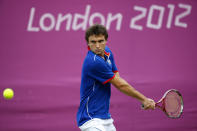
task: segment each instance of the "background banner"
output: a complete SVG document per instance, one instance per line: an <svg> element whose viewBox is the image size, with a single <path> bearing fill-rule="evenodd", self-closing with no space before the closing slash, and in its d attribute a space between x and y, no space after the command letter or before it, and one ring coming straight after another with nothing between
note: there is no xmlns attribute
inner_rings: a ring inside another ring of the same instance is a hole
<svg viewBox="0 0 197 131"><path fill-rule="evenodd" d="M175 131L193 131L197 130L196 119L197 121L197 89L196 91L197 83L197 36L197 14L197 4L196 0L118 0L70 0L66 1L62 0L20 0L16 1L10 0L0 0L0 104L0 131L79 131L76 122L76 115L79 104L79 95L82 63L87 51L87 45L85 39L85 31L91 24L98 23L105 25L108 30L109 36L107 44L113 52L120 75L138 90L155 101L159 100L165 91L172 88L178 90L182 93L184 101L184 111L181 119L169 119L158 109L151 111L145 111L140 109L140 103L136 100L129 97L120 92L112 86L111 106L110 110L118 131ZM2 95L5 88L12 88L16 94L12 100L5 100Z"/></svg>

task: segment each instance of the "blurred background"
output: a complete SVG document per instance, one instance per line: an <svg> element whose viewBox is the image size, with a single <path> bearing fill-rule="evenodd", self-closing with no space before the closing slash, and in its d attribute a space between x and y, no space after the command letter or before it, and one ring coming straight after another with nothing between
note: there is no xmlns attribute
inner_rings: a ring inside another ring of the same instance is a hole
<svg viewBox="0 0 197 131"><path fill-rule="evenodd" d="M153 111L145 111L140 109L140 103L136 100L129 97L121 93L112 86L111 105L110 111L115 122L114 123L118 131L167 131L196 131L197 127L196 123L197 117L196 89L197 85L197 36L197 18L196 14L197 10L197 4L196 0L118 0L53 0L49 1L45 0L0 0L0 108L0 131L79 131L76 122L76 115L79 104L79 97L82 64L87 51L87 46L84 37L85 30L91 25L95 23L99 23L104 25L108 28L109 38L107 44L113 52L120 75L138 90L148 97L158 101L166 90L171 89L177 89L182 93L184 101L184 111L180 119L170 119L166 117L164 113L157 109ZM12 88L15 93L14 99L9 100L3 99L3 90L6 88Z"/></svg>

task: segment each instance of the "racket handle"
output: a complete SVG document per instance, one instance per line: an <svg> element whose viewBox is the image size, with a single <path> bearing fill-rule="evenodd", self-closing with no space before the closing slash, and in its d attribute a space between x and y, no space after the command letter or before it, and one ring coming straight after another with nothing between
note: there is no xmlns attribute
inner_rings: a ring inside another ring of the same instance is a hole
<svg viewBox="0 0 197 131"><path fill-rule="evenodd" d="M144 109L144 105L142 103L141 105L141 109Z"/></svg>

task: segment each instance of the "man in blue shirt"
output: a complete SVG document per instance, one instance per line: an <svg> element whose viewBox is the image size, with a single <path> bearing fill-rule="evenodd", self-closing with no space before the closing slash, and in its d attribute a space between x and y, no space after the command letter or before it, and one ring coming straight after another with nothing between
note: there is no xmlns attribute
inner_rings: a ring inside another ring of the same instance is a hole
<svg viewBox="0 0 197 131"><path fill-rule="evenodd" d="M103 25L96 24L87 29L86 33L85 38L87 42L89 51L88 52L83 64L82 71L82 75L80 91L80 104L77 115L77 121L79 128L83 131L117 131L113 124L113 120L110 115L109 110L111 91L111 83L118 89L122 92L128 95L137 99L144 105L144 109L155 109L155 103L153 100L146 97L135 89L123 79L120 76L117 69L112 52L106 45L107 40L108 38L108 34L106 29Z"/></svg>

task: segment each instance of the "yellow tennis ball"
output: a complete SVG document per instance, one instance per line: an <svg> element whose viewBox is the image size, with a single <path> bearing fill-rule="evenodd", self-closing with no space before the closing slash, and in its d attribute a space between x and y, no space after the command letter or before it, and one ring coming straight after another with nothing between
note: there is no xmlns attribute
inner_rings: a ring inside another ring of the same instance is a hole
<svg viewBox="0 0 197 131"><path fill-rule="evenodd" d="M5 99L12 99L14 96L14 91L10 88L6 88L5 90L4 88L3 95Z"/></svg>

